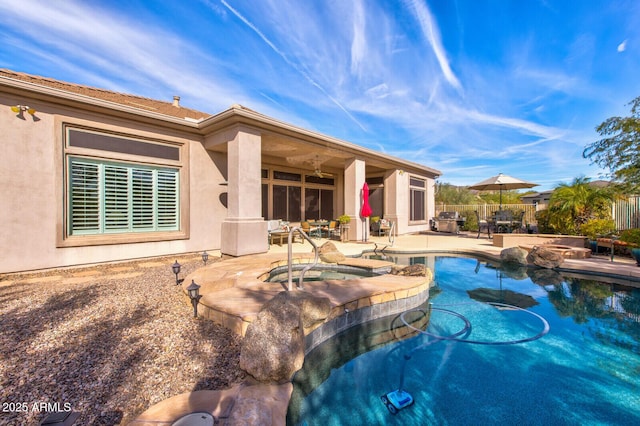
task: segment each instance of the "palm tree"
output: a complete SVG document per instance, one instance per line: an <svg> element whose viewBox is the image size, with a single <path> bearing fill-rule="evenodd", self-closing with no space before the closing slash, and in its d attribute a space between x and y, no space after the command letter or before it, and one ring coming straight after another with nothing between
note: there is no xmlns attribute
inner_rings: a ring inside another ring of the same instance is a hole
<svg viewBox="0 0 640 426"><path fill-rule="evenodd" d="M579 234L581 225L592 219L611 219L611 204L617 196L615 190L610 187L601 187L592 185L589 178L583 177L578 177L570 184L561 184L555 188L549 202L550 223L557 232L571 234Z"/></svg>

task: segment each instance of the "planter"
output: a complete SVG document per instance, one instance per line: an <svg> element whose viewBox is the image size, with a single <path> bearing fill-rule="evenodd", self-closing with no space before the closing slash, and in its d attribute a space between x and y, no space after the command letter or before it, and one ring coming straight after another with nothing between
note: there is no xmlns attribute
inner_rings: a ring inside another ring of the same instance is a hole
<svg viewBox="0 0 640 426"><path fill-rule="evenodd" d="M636 262L637 266L640 266L640 247L631 248L631 254L634 259Z"/></svg>
<svg viewBox="0 0 640 426"><path fill-rule="evenodd" d="M347 224L341 224L340 227L340 236L341 242L345 242L348 241L348 234L350 226Z"/></svg>

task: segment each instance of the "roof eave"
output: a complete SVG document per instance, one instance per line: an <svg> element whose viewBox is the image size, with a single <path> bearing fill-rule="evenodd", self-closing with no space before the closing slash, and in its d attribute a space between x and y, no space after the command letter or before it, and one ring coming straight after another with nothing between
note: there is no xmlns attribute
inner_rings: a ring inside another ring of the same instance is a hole
<svg viewBox="0 0 640 426"><path fill-rule="evenodd" d="M404 168L408 171L419 171L431 175L436 178L442 175L441 171L416 163L382 153L336 138L317 132L299 127L256 112L238 105L234 105L228 109L204 119L199 124L201 130L208 134L223 130L233 126L244 125L289 136L320 146L324 146L328 144L358 156L367 156L396 164L400 168Z"/></svg>
<svg viewBox="0 0 640 426"><path fill-rule="evenodd" d="M0 76L0 87L3 91L24 97L26 91L29 97L42 101L64 106L77 108L82 105L83 110L124 118L133 119L139 121L152 123L166 127L197 130L201 121L195 121L171 116L117 103L67 91L11 78Z"/></svg>
<svg viewBox="0 0 640 426"><path fill-rule="evenodd" d="M306 129L295 126L235 104L228 109L200 120L194 120L175 117L88 96L3 76L0 76L0 87L3 91L20 96L24 96L26 92L29 97L42 101L74 108L82 107L83 110L136 121L150 123L164 127L197 133L201 135L211 134L236 125L242 124L260 129L290 136L320 146L324 146L328 144L358 156L372 157L382 161L391 162L398 168L424 173L436 178L442 175L440 171L420 164L408 161L382 153L339 139Z"/></svg>

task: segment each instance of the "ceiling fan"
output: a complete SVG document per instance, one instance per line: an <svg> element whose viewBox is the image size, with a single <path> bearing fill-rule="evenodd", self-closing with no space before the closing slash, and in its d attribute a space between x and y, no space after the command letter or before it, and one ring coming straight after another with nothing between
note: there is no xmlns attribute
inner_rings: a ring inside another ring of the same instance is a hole
<svg viewBox="0 0 640 426"><path fill-rule="evenodd" d="M314 175L320 178L329 177L333 176L333 174L329 173L325 173L321 171L321 166L322 162L320 160L318 156L316 156L316 158L313 163L314 167Z"/></svg>
<svg viewBox="0 0 640 426"><path fill-rule="evenodd" d="M290 156L286 158L287 162L294 165L304 168L312 168L314 171L314 175L321 178L334 176L330 173L326 173L321 170L321 165L332 158L332 155L322 154L305 153Z"/></svg>

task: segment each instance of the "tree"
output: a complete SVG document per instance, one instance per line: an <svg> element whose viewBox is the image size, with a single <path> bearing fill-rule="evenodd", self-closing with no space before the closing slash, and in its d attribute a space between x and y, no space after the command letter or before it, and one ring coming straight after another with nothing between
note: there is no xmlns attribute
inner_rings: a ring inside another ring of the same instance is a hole
<svg viewBox="0 0 640 426"><path fill-rule="evenodd" d="M437 203L452 204L456 205L463 204L473 204L478 202L477 198L471 191L464 187L460 187L447 183L436 182L435 200Z"/></svg>
<svg viewBox="0 0 640 426"><path fill-rule="evenodd" d="M570 184L561 184L555 188L549 202L549 224L556 232L575 235L580 233L580 226L592 219L611 219L611 204L617 196L616 189L609 187L592 186L588 177L578 177Z"/></svg>
<svg viewBox="0 0 640 426"><path fill-rule="evenodd" d="M596 127L596 130L603 138L588 145L583 152L583 157L592 160L592 164L596 164L604 169L609 170L609 175L623 186L627 192L637 193L640 188L640 96L629 103L631 107L631 117L611 117Z"/></svg>
<svg viewBox="0 0 640 426"><path fill-rule="evenodd" d="M501 195L499 190L493 191L481 191L478 196L482 202L489 204L499 204L502 197L502 204L518 204L522 203L521 198L523 194L518 192L517 190L503 190Z"/></svg>
<svg viewBox="0 0 640 426"><path fill-rule="evenodd" d="M500 199L499 191L481 191L479 192L470 190L466 187L457 186L447 183L436 182L435 202L440 203L454 205L483 204L498 204ZM514 190L506 190L502 192L503 204L516 204L521 203L520 197L524 195Z"/></svg>

